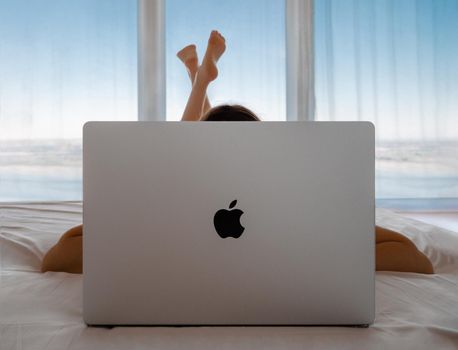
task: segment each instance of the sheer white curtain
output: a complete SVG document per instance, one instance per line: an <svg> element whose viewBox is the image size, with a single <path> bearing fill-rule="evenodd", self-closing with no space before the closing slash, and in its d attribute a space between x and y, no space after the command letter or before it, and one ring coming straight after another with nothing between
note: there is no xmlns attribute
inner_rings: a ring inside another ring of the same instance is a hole
<svg viewBox="0 0 458 350"><path fill-rule="evenodd" d="M90 120L137 120L137 0L84 0L72 1L50 0L0 0L0 200L20 200L81 199L81 132L84 122Z"/></svg>
<svg viewBox="0 0 458 350"><path fill-rule="evenodd" d="M458 193L458 0L355 0L351 1L329 0L315 1L315 82L317 107L316 120L368 120L375 123L377 138L377 196L381 205L424 208L457 207Z"/></svg>

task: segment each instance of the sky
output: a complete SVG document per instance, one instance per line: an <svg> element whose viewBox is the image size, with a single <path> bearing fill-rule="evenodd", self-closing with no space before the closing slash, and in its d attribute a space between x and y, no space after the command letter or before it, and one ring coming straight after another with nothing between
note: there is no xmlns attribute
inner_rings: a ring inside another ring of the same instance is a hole
<svg viewBox="0 0 458 350"><path fill-rule="evenodd" d="M457 139L458 132L458 0L316 0L315 5L315 44L317 116L318 120L370 120L375 122L379 139L394 140ZM137 0L0 0L0 138L80 138L82 124L88 120L136 120L137 113ZM203 57L209 32L216 28L227 38L227 50L219 63L219 77L209 88L210 103L241 103L252 109L265 120L284 120L286 115L285 80L285 33L284 0L166 0L167 120L179 120L190 89L190 83L182 65L175 55L178 50L191 43L197 44L199 56Z"/></svg>

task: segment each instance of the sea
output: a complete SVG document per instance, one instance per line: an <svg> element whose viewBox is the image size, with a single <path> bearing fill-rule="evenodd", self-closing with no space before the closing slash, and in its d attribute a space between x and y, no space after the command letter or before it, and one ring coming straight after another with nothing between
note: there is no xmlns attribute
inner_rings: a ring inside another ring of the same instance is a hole
<svg viewBox="0 0 458 350"><path fill-rule="evenodd" d="M419 210L458 210L458 141L436 141L432 142L378 142L376 146L376 202L378 207ZM82 199L82 147L81 140L60 140L37 139L33 140L0 140L0 202L51 201L73 201Z"/></svg>

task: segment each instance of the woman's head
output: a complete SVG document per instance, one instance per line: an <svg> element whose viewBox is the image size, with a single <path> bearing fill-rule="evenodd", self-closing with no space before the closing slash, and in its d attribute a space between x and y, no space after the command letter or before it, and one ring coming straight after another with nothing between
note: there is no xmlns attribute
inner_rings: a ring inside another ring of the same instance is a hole
<svg viewBox="0 0 458 350"><path fill-rule="evenodd" d="M245 107L238 105L222 105L211 108L201 119L203 121L260 121L260 118L253 112Z"/></svg>

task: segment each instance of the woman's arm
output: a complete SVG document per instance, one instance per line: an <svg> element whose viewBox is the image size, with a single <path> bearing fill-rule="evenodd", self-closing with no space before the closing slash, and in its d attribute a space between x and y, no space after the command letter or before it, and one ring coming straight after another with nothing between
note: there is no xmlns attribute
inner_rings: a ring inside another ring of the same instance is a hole
<svg viewBox="0 0 458 350"><path fill-rule="evenodd" d="M59 271L82 274L82 234L83 226L79 225L66 231L59 240L46 254L43 259L41 267L41 272L52 271Z"/></svg>
<svg viewBox="0 0 458 350"><path fill-rule="evenodd" d="M434 273L433 267L429 259L421 252L417 248L413 242L406 237L394 231L382 227L376 226L376 271L388 271L411 272L430 274Z"/></svg>

